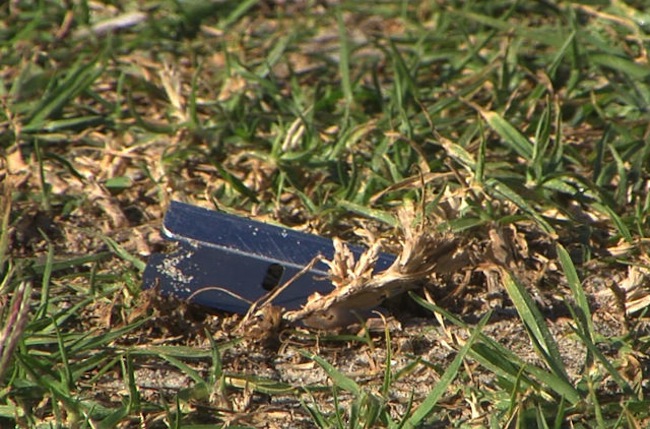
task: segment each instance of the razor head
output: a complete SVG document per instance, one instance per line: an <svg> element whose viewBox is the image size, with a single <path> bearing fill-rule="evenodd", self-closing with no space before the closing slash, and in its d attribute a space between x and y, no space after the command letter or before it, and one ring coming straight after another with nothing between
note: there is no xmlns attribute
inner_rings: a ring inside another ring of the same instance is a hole
<svg viewBox="0 0 650 429"><path fill-rule="evenodd" d="M152 254L143 275L143 288L158 288L161 293L214 309L237 313L246 313L251 304L298 274L318 256L332 259L334 252L333 243L330 239L174 201L170 205L163 222L163 236L177 243L177 248L169 254ZM273 300L273 304L291 310L300 308L314 292L326 294L333 290L333 285L327 280L328 266L319 260ZM376 265L377 271L382 271L390 266L396 258L392 255L381 253ZM364 249L359 246L349 246L356 257L360 256Z"/></svg>

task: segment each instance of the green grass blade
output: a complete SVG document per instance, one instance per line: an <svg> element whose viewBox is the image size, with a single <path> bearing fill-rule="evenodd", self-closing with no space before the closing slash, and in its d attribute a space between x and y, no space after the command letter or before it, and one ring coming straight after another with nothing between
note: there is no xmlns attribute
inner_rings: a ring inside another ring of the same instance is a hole
<svg viewBox="0 0 650 429"><path fill-rule="evenodd" d="M9 224L12 202L11 190L9 186L5 186L5 189L1 189L0 198L0 276L4 276L6 268L5 262L7 262L9 251L9 239L10 233L9 228ZM0 287L0 292L3 290Z"/></svg>
<svg viewBox="0 0 650 429"><path fill-rule="evenodd" d="M321 357L303 350L298 350L299 353L305 357L314 361L325 370L325 371L332 380L335 386L353 394L357 397L362 394L362 389L356 382L337 369Z"/></svg>
<svg viewBox="0 0 650 429"><path fill-rule="evenodd" d="M574 299L576 304L577 318L576 322L581 329L592 342L596 338L591 313L586 295L579 279L577 272L569 254L565 248L559 242L556 246L558 257L561 264Z"/></svg>
<svg viewBox="0 0 650 429"><path fill-rule="evenodd" d="M597 65L615 70L623 73L634 79L642 80L650 76L650 70L647 66L635 63L621 56L608 54L593 54L589 56L589 60L593 63Z"/></svg>
<svg viewBox="0 0 650 429"><path fill-rule="evenodd" d="M71 354L82 353L86 350L100 349L108 346L112 342L135 330L146 322L146 319L140 319L128 325L117 328L100 334L94 333L90 333L85 334L77 341L71 344L67 345L68 353Z"/></svg>
<svg viewBox="0 0 650 429"><path fill-rule="evenodd" d="M39 132L45 132L54 133L69 130L73 131L86 129L94 127L105 126L110 126L109 119L99 116L80 116L80 117L51 120L46 120L39 128Z"/></svg>
<svg viewBox="0 0 650 429"><path fill-rule="evenodd" d="M567 53L570 49L574 42L576 36L576 32L577 31L573 30L566 39L563 44L557 52L550 65L548 69L549 76L553 79L555 78L558 68L562 62Z"/></svg>
<svg viewBox="0 0 650 429"><path fill-rule="evenodd" d="M559 377L554 374L536 366L527 364L516 354L486 335L481 335L480 343L475 344L471 352L471 356L497 375L507 380L514 385L519 378L526 382L525 386L538 390L545 386L555 391L559 395L566 398L572 404L577 404L581 399L579 392L563 377ZM433 312L437 312L455 325L464 329L468 329L468 325L444 309L428 302L416 294L410 293L408 294L421 306ZM521 368L525 368L525 373L521 374ZM535 377L539 382L529 377Z"/></svg>
<svg viewBox="0 0 650 429"><path fill-rule="evenodd" d="M129 394L128 397L127 410L131 413L141 413L141 408L140 393L137 386L133 360L128 352L121 360L123 377L127 382L128 390Z"/></svg>
<svg viewBox="0 0 650 429"><path fill-rule="evenodd" d="M40 186L41 194L41 202L44 211L49 212L51 211L51 201L50 197L51 191L51 185L47 182L45 172L44 165L44 159L40 143L38 139L34 139L34 152L35 152L38 165Z"/></svg>
<svg viewBox="0 0 650 429"><path fill-rule="evenodd" d="M206 328L206 336L210 343L210 347L212 364L210 373L209 382L213 385L224 379L223 366L220 347L216 343L210 332L209 333Z"/></svg>
<svg viewBox="0 0 650 429"><path fill-rule="evenodd" d="M626 395L636 399L640 399L628 382L624 379L612 363L584 333L579 330L572 327L573 331L577 334L588 349L604 367L615 382L616 382Z"/></svg>
<svg viewBox="0 0 650 429"><path fill-rule="evenodd" d="M486 154L486 140L483 133L481 133L481 137L474 171L474 179L479 186L483 185L484 181L485 174Z"/></svg>
<svg viewBox="0 0 650 429"><path fill-rule="evenodd" d="M182 359L203 359L213 357L213 353L212 349L194 347L177 345L142 345L142 346L130 348L128 350L131 355L152 356L157 356L164 355ZM236 342L233 342L227 345L222 345L219 347L227 347Z"/></svg>
<svg viewBox="0 0 650 429"><path fill-rule="evenodd" d="M558 346L547 326L543 316L538 308L522 284L506 269L500 270L503 285L518 312L528 331L535 347L538 351L543 359L555 374L568 382L568 376L565 369L565 366L560 355Z"/></svg>
<svg viewBox="0 0 650 429"><path fill-rule="evenodd" d="M63 271L81 267L85 264L92 263L97 263L108 259L114 255L110 252L106 251L107 252L99 252L95 254L56 260L52 261L52 263L48 263L47 260L43 262L38 259L32 259L20 260L30 267L30 273L36 275L44 275L47 269L54 273L58 273Z"/></svg>
<svg viewBox="0 0 650 429"><path fill-rule="evenodd" d="M198 385L204 385L206 384L203 378L197 370L193 369L190 365L175 357L165 354L160 354L159 357L165 360L180 370L184 374L191 378Z"/></svg>
<svg viewBox="0 0 650 429"><path fill-rule="evenodd" d="M112 250L115 254L124 260L132 264L138 271L143 272L146 266L146 264L138 258L132 255L125 249L114 240L109 237L105 236L102 239Z"/></svg>
<svg viewBox="0 0 650 429"><path fill-rule="evenodd" d="M74 389L74 383L71 369L67 351L61 333L56 324L54 324L58 346L59 353L62 366L60 371L61 377L61 382L69 389Z"/></svg>
<svg viewBox="0 0 650 429"><path fill-rule="evenodd" d="M490 127L501 137L504 144L508 146L519 155L529 161L532 159L533 153L533 146L529 140L518 130L499 114L493 111L488 111L481 109L479 111Z"/></svg>
<svg viewBox="0 0 650 429"><path fill-rule="evenodd" d="M537 124L535 135L535 143L533 147L533 151L531 163L531 167L534 173L534 180L537 182L543 179L544 167L545 163L549 161L545 158L549 155L546 152L552 127L552 112L551 105L547 100L547 104L542 112Z"/></svg>
<svg viewBox="0 0 650 429"><path fill-rule="evenodd" d="M141 114L137 111L136 104L133 99L133 93L128 90L126 99L129 112L131 116L135 121L135 123L143 129L149 132L156 134L162 134L171 135L176 132L176 126L173 124L166 125L153 123L145 120Z"/></svg>
<svg viewBox="0 0 650 429"><path fill-rule="evenodd" d="M364 205L357 204L349 201L341 200L338 203L339 206L344 209L361 215L370 219L378 220L384 223L393 227L396 227L400 224L396 217L389 213L385 211L368 207Z"/></svg>
<svg viewBox="0 0 650 429"><path fill-rule="evenodd" d="M608 205L599 203L593 203L592 207L600 212L609 216L609 217L621 236L629 243L633 243L634 241L632 234L630 230L618 214L611 208Z"/></svg>
<svg viewBox="0 0 650 429"><path fill-rule="evenodd" d="M226 374L224 376L224 380L227 387L232 387L244 390L253 390L253 391L268 395L285 395L295 393L296 388L290 384L272 379L250 375Z"/></svg>
<svg viewBox="0 0 650 429"><path fill-rule="evenodd" d="M37 318L46 317L49 313L50 290L51 282L52 270L54 255L54 251L52 243L48 241L48 250L41 282L41 300Z"/></svg>
<svg viewBox="0 0 650 429"><path fill-rule="evenodd" d="M338 30L339 42L339 73L341 77L341 84L346 106L346 112L348 112L354 100L352 84L352 80L350 72L350 55L351 55L346 25L345 24L341 8L337 6L336 13L336 18ZM346 113L346 119L348 114Z"/></svg>
<svg viewBox="0 0 650 429"><path fill-rule="evenodd" d="M70 70L62 81L56 85L51 94L46 95L44 98L34 110L23 129L24 132L32 132L40 130L46 120L53 114L91 85L103 72L103 68L95 66L98 60L98 57L84 64L80 61L77 66Z"/></svg>
<svg viewBox="0 0 650 429"><path fill-rule="evenodd" d="M254 202L258 202L257 196L254 191L249 188L239 179L227 170L220 164L215 162L214 165L222 178L236 191L242 195L250 199Z"/></svg>
<svg viewBox="0 0 650 429"><path fill-rule="evenodd" d="M246 0L239 2L237 6L220 24L220 28L225 30L236 22L242 17L253 7L260 1L258 0Z"/></svg>
<svg viewBox="0 0 650 429"><path fill-rule="evenodd" d="M496 196L507 199L516 205L525 213L538 223L545 232L555 235L556 233L554 228L523 198L505 184L495 179L488 179L486 182L487 187L495 192Z"/></svg>
<svg viewBox="0 0 650 429"><path fill-rule="evenodd" d="M433 412L434 408L451 383L456 377L465 357L478 339L482 330L492 314L488 313L482 318L473 331L470 337L458 352L454 359L445 371L436 385L421 404L414 410L405 427L410 428L418 427L424 420L428 416Z"/></svg>
<svg viewBox="0 0 650 429"><path fill-rule="evenodd" d="M407 115L406 108L410 97L417 99L418 95L418 88L413 78L412 73L400 49L396 45L391 39L390 44L390 50L391 58L395 65L394 69L395 87L395 100L393 100L395 108L400 114L402 121L406 124L408 129L410 129L410 122Z"/></svg>

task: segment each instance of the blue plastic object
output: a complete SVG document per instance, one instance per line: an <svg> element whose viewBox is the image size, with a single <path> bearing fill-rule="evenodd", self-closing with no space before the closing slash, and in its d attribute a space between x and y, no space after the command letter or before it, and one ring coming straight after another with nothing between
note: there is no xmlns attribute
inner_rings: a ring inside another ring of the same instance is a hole
<svg viewBox="0 0 650 429"><path fill-rule="evenodd" d="M178 242L178 248L169 254L153 254L150 258L143 277L145 288L157 287L162 293L215 309L244 314L252 303L274 288L284 283L302 270L319 254L331 260L334 252L333 242L326 238L178 202L172 202L163 221L163 233L166 238ZM332 285L327 279L327 266L320 261L277 296L273 303L289 310L299 308L313 292L324 294L332 291ZM392 255L381 253L376 267L379 272L389 267L396 258ZM364 249L358 246L349 246L358 258Z"/></svg>

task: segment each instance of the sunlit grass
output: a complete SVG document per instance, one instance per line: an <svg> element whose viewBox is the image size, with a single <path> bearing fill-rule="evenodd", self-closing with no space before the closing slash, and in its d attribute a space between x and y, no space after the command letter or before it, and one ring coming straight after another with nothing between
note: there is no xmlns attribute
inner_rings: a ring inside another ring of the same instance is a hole
<svg viewBox="0 0 650 429"><path fill-rule="evenodd" d="M200 427L207 424L254 427L271 420L287 427L425 427L439 425L509 427L645 427L649 424L647 290L642 280L634 284L628 267L648 282L647 234L650 209L647 131L649 103L648 16L640 3L595 5L572 2L267 2L263 1L103 3L45 1L2 4L0 12L0 116L0 426L43 427ZM425 311L427 329L407 335L404 330L338 336L292 329L256 340L231 332L236 321L158 299L139 290L146 255L162 245L156 233L164 207L173 198L227 211L255 216L354 240L354 229L364 227L394 243L398 208L410 203L421 208L434 228L459 234L484 253L465 279L465 295L435 300L412 295ZM527 333L516 340L530 346L531 354L523 357L508 339L486 333L501 309ZM433 329L445 356L436 361L401 349L404 344L429 341ZM584 349L583 361L569 372L565 336ZM490 309L489 280L496 279L504 308ZM566 310L552 320L542 289ZM619 330L600 332L600 322L620 317ZM617 298L607 310L594 304L611 290ZM299 368L320 380L302 379L282 367ZM509 247L505 257L494 243L495 231ZM369 356L365 374L350 356ZM464 303L483 307L471 314L459 314ZM567 321L566 335L553 330L558 318ZM484 263L501 262L496 275Z"/></svg>

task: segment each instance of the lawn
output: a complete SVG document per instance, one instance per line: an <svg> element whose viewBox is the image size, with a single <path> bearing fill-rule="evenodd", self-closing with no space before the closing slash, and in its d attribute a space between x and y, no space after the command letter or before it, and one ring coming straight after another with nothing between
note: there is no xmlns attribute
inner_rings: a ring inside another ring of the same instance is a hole
<svg viewBox="0 0 650 429"><path fill-rule="evenodd" d="M650 258L646 252L650 227L650 15L639 1L521 1L179 0L103 2L41 0L0 3L0 184L0 427L146 428L440 428L444 427L581 428L650 428ZM242 324L242 316L207 310L142 289L142 275L149 254L173 249L159 234L163 215L172 199L354 243L382 243L386 252L407 252L412 231L453 238L465 257L462 265L426 274L411 291L390 299L367 323L322 330L280 320L278 309Z"/></svg>

